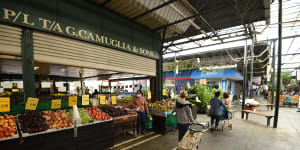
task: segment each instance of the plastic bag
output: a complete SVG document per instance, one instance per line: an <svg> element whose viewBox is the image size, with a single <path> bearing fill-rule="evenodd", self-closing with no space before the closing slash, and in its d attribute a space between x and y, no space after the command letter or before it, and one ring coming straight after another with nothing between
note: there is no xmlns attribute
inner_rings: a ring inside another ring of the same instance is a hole
<svg viewBox="0 0 300 150"><path fill-rule="evenodd" d="M146 119L145 126L146 129L151 130L153 128L152 124L152 120L148 119Z"/></svg>
<svg viewBox="0 0 300 150"><path fill-rule="evenodd" d="M172 114L168 114L166 120L166 126L174 128L177 128L177 120L176 116L171 113Z"/></svg>

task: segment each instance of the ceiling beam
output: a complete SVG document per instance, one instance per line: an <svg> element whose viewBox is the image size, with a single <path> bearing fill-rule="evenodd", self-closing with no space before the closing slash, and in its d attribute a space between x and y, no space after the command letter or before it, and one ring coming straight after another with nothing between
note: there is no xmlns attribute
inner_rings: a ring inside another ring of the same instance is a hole
<svg viewBox="0 0 300 150"><path fill-rule="evenodd" d="M153 12L166 6L178 0L171 0L167 2L157 6L158 7L155 7L146 11L145 12L138 15L130 19L135 20L144 16Z"/></svg>
<svg viewBox="0 0 300 150"><path fill-rule="evenodd" d="M230 7L234 4L233 3L229 3L229 4L224 5L217 7L216 7L212 9L207 10L199 12L198 14L193 15L189 17L184 18L180 20L178 20L174 22L164 25L161 26L157 28L153 29L153 31L157 31L163 29L164 27L168 27L182 22L186 21L190 19L192 19L199 16L200 15L207 13L212 12L219 9Z"/></svg>

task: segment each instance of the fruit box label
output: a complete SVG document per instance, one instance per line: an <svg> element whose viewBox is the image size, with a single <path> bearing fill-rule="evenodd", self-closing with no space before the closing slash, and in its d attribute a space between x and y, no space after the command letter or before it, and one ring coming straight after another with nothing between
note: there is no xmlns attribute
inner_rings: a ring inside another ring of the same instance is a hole
<svg viewBox="0 0 300 150"><path fill-rule="evenodd" d="M28 97L25 107L26 110L36 110L39 100L40 99L36 98Z"/></svg>
<svg viewBox="0 0 300 150"><path fill-rule="evenodd" d="M51 102L51 109L60 109L61 107L61 99L53 99Z"/></svg>
<svg viewBox="0 0 300 150"><path fill-rule="evenodd" d="M0 97L0 112L10 112L10 98L8 97Z"/></svg>

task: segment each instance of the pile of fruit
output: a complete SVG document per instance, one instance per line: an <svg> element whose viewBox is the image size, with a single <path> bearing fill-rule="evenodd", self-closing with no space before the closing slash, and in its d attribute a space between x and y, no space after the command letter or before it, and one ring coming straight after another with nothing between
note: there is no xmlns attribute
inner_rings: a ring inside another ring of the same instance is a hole
<svg viewBox="0 0 300 150"><path fill-rule="evenodd" d="M136 115L137 113L136 109L129 109L128 111L127 109L128 115Z"/></svg>
<svg viewBox="0 0 300 150"><path fill-rule="evenodd" d="M151 111L152 110L163 112L168 112L173 110L174 108L174 103L170 102L167 102L163 100L162 102L150 103L149 102L148 107Z"/></svg>
<svg viewBox="0 0 300 150"><path fill-rule="evenodd" d="M135 97L133 96L129 96L124 98L123 97L122 102L127 103L133 99Z"/></svg>
<svg viewBox="0 0 300 150"><path fill-rule="evenodd" d="M126 110L119 108L115 108L111 106L100 106L100 109L104 112L108 114L109 116L116 117L121 116L128 115L128 112Z"/></svg>
<svg viewBox="0 0 300 150"><path fill-rule="evenodd" d="M0 139L3 138L12 136L16 134L16 124L14 119L13 116L9 115L4 114L6 115L2 116L0 116Z"/></svg>
<svg viewBox="0 0 300 150"><path fill-rule="evenodd" d="M95 120L101 121L104 120L108 120L112 118L112 117L105 113L101 111L101 110L96 107L90 107L85 109L88 110L88 114Z"/></svg>
<svg viewBox="0 0 300 150"><path fill-rule="evenodd" d="M22 114L17 118L19 119L21 126L22 132L27 133L34 133L48 130L49 127L47 123L46 124L46 120L43 116L42 113L38 112L33 112L29 113Z"/></svg>
<svg viewBox="0 0 300 150"><path fill-rule="evenodd" d="M86 124L93 121L93 119L89 116L88 112L89 111L84 108L78 108L79 113L81 120L81 124ZM73 110L70 110L70 117L73 117Z"/></svg>
<svg viewBox="0 0 300 150"><path fill-rule="evenodd" d="M59 110L55 112L48 110L50 111L44 111L42 112L44 116L44 117L48 123L50 127L51 128L55 128L57 129L70 127L72 126L72 122L67 115L63 111Z"/></svg>

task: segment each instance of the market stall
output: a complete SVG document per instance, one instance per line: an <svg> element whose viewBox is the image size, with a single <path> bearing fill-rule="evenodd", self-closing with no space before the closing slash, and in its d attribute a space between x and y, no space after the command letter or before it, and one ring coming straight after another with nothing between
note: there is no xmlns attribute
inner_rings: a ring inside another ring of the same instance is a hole
<svg viewBox="0 0 300 150"><path fill-rule="evenodd" d="M148 104L149 109L149 113L151 114L153 120L152 123L152 129L153 131L158 133L165 134L172 129L167 125L167 121L168 117L172 117L173 116L172 114L174 107L174 103L172 102L167 102L163 100L164 101L160 102L152 103ZM174 126L174 124L170 126L177 128L176 127L176 122Z"/></svg>

